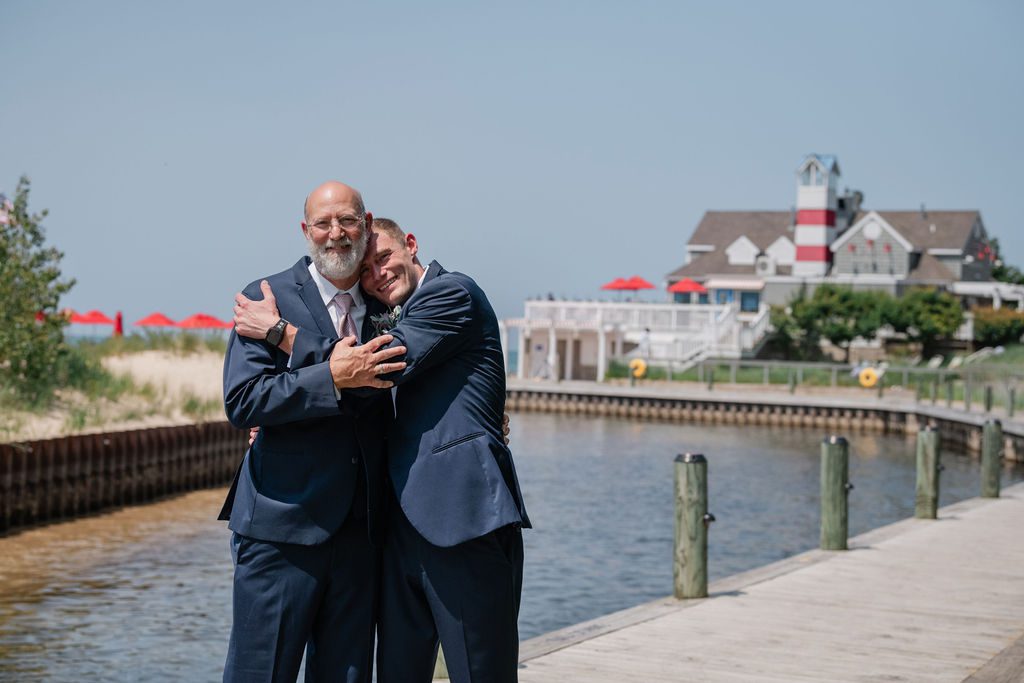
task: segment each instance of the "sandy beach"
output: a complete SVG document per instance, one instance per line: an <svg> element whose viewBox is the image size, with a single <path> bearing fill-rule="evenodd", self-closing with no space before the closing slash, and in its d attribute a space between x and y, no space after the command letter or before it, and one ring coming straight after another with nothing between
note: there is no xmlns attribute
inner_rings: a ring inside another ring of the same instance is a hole
<svg viewBox="0 0 1024 683"><path fill-rule="evenodd" d="M0 441L20 441L42 439L75 434L165 426L224 419L222 399L222 354L204 350L184 354L171 351L151 350L105 358L102 365L113 374L131 376L137 390L127 393L116 401L88 401L76 392L60 392L56 405L45 413L6 411L0 424Z"/></svg>
<svg viewBox="0 0 1024 683"><path fill-rule="evenodd" d="M105 358L102 364L114 374L128 374L139 384L148 383L165 391L169 397L181 398L190 395L205 399L221 398L222 384L223 356L218 353L203 351L185 355L178 353L154 350Z"/></svg>

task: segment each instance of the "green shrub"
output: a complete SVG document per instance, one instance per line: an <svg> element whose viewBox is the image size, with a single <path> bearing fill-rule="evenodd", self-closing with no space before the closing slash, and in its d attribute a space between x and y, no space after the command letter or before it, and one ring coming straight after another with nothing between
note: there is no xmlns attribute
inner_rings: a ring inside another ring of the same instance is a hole
<svg viewBox="0 0 1024 683"><path fill-rule="evenodd" d="M1024 313L1008 309L979 308L974 310L974 339L977 344L983 346L995 346L1009 344L1019 341L1024 333Z"/></svg>

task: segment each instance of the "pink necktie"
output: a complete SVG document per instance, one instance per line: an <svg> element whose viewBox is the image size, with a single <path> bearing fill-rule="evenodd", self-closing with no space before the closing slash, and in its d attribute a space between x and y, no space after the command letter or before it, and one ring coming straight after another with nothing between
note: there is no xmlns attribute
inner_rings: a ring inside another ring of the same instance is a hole
<svg viewBox="0 0 1024 683"><path fill-rule="evenodd" d="M340 337L355 336L358 343L358 336L353 319L350 313L354 302L352 296L347 292L339 292L334 299L339 311L339 317L338 332Z"/></svg>

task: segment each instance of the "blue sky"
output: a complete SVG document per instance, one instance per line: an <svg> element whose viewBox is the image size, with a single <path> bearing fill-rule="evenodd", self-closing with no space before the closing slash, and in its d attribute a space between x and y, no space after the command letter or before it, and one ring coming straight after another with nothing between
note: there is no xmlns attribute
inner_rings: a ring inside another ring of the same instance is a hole
<svg viewBox="0 0 1024 683"><path fill-rule="evenodd" d="M124 310L128 322L158 309L176 318L200 311L228 317L233 294L252 279L289 267L305 250L299 227L303 197L318 182L334 177L362 189L369 208L416 233L426 256L474 276L488 292L500 317L516 316L529 295L599 296L598 285L616 276L641 275L657 283L682 262L685 241L706 209L788 209L795 201L794 169L807 151L838 154L845 185L864 191L866 207L880 209L978 209L1011 262L1024 266L1024 240L1017 193L1023 184L1024 5L1013 2L638 2L438 3L68 2L5 0L0 25L0 190L10 193L23 172L33 180L32 207L50 209L47 238L65 252L65 271L79 280L65 302L76 309Z"/></svg>

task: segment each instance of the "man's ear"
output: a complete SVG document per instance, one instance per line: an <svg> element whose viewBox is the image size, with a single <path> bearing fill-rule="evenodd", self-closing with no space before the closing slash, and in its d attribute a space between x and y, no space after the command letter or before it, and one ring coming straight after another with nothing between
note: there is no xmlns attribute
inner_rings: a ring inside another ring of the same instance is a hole
<svg viewBox="0 0 1024 683"><path fill-rule="evenodd" d="M305 221L301 221L300 223L301 227L304 236L308 240L309 238L308 227Z"/></svg>
<svg viewBox="0 0 1024 683"><path fill-rule="evenodd" d="M418 246L416 238L414 234L410 233L406 233L405 237L405 241L406 247L410 254L415 257L418 251Z"/></svg>
<svg viewBox="0 0 1024 683"><path fill-rule="evenodd" d="M365 217L365 230L369 231L372 227L373 219L373 214L370 212L366 212Z"/></svg>

